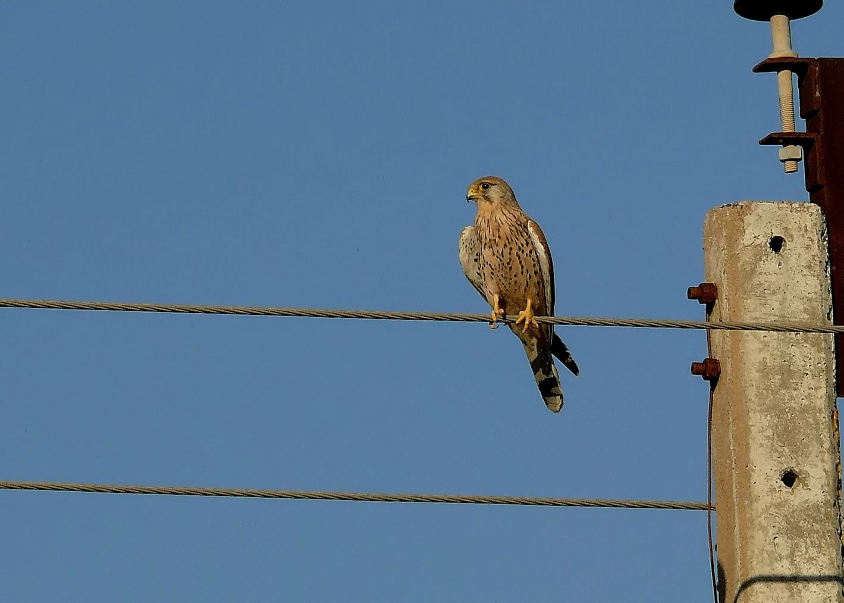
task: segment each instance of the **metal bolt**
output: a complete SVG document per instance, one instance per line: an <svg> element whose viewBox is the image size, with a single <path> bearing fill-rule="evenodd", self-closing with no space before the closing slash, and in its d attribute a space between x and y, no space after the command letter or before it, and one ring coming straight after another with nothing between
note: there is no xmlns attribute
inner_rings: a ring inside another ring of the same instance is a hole
<svg viewBox="0 0 844 603"><path fill-rule="evenodd" d="M688 299L693 300L697 300L702 304L713 304L717 299L717 286L713 283L704 282L696 286L688 288L687 295Z"/></svg>
<svg viewBox="0 0 844 603"><path fill-rule="evenodd" d="M788 70L780 70L777 75L780 112L781 116L782 132L794 132L796 128L795 121L792 72ZM798 57L792 48L789 17L780 14L772 16L770 20L772 29L773 51L769 56L770 58L781 57ZM784 146L779 158L783 162L785 173L791 173L797 172L800 155L800 148L793 145Z"/></svg>
<svg viewBox="0 0 844 603"><path fill-rule="evenodd" d="M691 374L701 376L704 380L711 381L718 379L721 373L721 369L719 361L713 358L707 358L700 362L693 362L691 365Z"/></svg>

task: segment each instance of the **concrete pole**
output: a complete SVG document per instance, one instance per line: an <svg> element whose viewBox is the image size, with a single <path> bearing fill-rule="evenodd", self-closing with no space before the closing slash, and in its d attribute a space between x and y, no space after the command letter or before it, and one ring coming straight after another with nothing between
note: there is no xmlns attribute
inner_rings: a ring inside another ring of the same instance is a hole
<svg viewBox="0 0 844 603"><path fill-rule="evenodd" d="M721 376L714 390L712 436L716 504L719 587L722 603L842 602L842 549L840 516L840 463L832 335L734 331L711 331L711 356L721 361ZM709 314L712 321L795 322L831 325L832 312L826 226L820 207L809 203L742 202L713 209L707 215L704 229L705 279L718 285L718 298Z"/></svg>

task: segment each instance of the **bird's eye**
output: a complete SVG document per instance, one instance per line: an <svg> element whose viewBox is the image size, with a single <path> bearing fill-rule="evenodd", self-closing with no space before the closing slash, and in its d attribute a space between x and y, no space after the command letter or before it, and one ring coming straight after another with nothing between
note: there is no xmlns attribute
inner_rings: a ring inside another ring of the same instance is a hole
<svg viewBox="0 0 844 603"><path fill-rule="evenodd" d="M481 189L486 190L490 188L490 184L485 182L481 184Z"/></svg>

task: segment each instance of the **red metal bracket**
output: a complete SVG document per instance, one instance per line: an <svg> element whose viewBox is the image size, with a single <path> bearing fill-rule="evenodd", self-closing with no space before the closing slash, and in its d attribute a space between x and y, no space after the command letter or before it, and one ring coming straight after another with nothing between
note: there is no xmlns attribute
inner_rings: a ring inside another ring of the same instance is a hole
<svg viewBox="0 0 844 603"><path fill-rule="evenodd" d="M832 282L834 324L844 324L844 58L802 58L780 57L766 59L753 68L753 72L775 72L785 69L792 71L798 75L800 115L806 122L806 132L773 133L759 141L761 145L795 144L803 147L806 187L811 201L821 207L827 219ZM837 395L844 398L844 334L835 334Z"/></svg>
<svg viewBox="0 0 844 603"><path fill-rule="evenodd" d="M719 361L713 358L708 357L701 362L693 362L691 365L691 374L701 376L704 380L716 383L721 374L721 369Z"/></svg>

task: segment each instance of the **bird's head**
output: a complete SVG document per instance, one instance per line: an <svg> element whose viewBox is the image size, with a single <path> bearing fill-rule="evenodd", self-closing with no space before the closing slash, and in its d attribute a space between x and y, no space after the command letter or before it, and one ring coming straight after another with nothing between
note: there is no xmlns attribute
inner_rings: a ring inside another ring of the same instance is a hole
<svg viewBox="0 0 844 603"><path fill-rule="evenodd" d="M467 201L474 201L478 203L486 202L496 205L508 205L516 203L515 196L510 186L501 178L494 176L488 176L475 180L470 186L467 193Z"/></svg>

